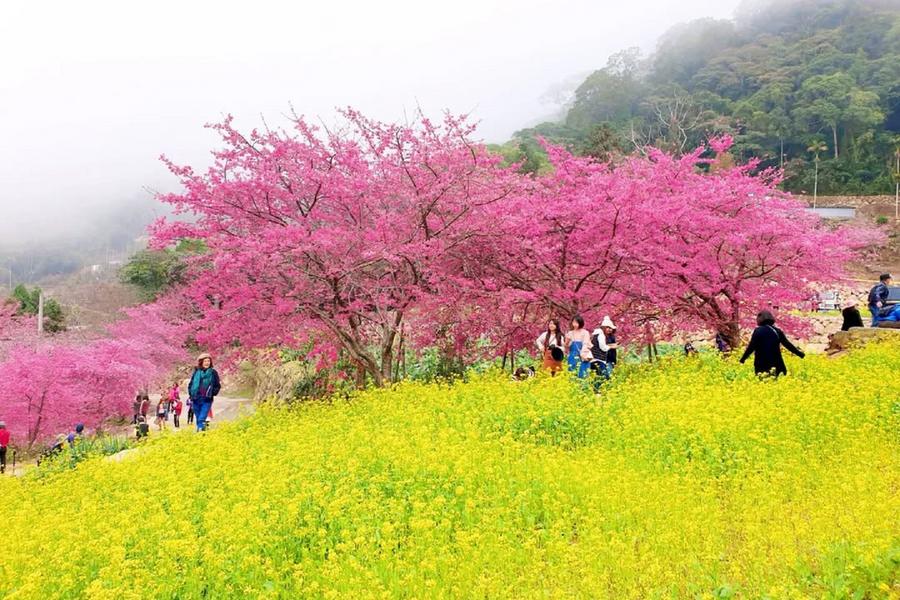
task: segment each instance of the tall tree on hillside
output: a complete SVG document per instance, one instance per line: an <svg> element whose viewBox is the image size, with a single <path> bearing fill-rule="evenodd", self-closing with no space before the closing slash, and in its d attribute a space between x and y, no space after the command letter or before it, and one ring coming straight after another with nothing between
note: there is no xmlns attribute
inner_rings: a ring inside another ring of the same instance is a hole
<svg viewBox="0 0 900 600"><path fill-rule="evenodd" d="M626 123L637 114L641 97L645 92L645 85L642 80L642 60L639 49L633 48L611 55L605 68L595 71L576 89L574 105L565 122L570 126L585 129L602 122Z"/></svg>

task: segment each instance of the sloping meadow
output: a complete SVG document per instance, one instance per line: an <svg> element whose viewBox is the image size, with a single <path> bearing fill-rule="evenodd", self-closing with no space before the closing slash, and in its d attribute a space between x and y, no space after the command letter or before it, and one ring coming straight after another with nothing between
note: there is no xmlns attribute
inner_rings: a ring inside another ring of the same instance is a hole
<svg viewBox="0 0 900 600"><path fill-rule="evenodd" d="M5 478L0 484L0 516L5 540L0 546L0 595L7 598L89 597L93 598L376 597L461 598L898 597L900 581L900 345L882 343L834 360L814 356L789 362L790 377L758 382L747 367L710 355L621 370L599 396L561 377L515 382L496 374L453 385L405 384L364 393L348 402L311 403L292 409L269 409L202 435L183 433L158 439L119 462L91 459L69 472L38 480Z"/></svg>

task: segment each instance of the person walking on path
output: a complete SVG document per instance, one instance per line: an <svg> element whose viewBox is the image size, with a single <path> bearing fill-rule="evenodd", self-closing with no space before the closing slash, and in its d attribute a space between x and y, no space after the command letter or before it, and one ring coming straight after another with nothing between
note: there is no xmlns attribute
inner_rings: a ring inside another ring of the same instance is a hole
<svg viewBox="0 0 900 600"><path fill-rule="evenodd" d="M889 287L892 281L892 276L888 273L884 273L879 276L879 281L870 291L868 298L869 309L872 316L871 326L875 327L879 321L889 295Z"/></svg>
<svg viewBox="0 0 900 600"><path fill-rule="evenodd" d="M194 422L194 415L193 404L189 396L186 400L188 410L187 415L187 420L188 426Z"/></svg>
<svg viewBox="0 0 900 600"><path fill-rule="evenodd" d="M167 400L163 397L161 397L157 405L156 412L156 419L155 421L160 431L164 428L167 420Z"/></svg>
<svg viewBox="0 0 900 600"><path fill-rule="evenodd" d="M567 363L569 371L576 373L578 378L583 378L586 376L592 357L590 350L591 344L591 338L590 334L584 327L584 320L582 316L576 315L571 322L571 330L565 335L569 350Z"/></svg>
<svg viewBox="0 0 900 600"><path fill-rule="evenodd" d="M7 450L10 440L10 433L6 426L4 421L0 421L0 474L5 473L7 458Z"/></svg>
<svg viewBox="0 0 900 600"><path fill-rule="evenodd" d="M806 355L802 351L795 347L786 337L782 330L776 327L774 317L770 311L764 310L757 314L757 327L753 332L749 343L740 361L741 365L754 353L754 368L757 375L767 374L776 376L788 374L781 352L781 346L802 359Z"/></svg>
<svg viewBox="0 0 900 600"><path fill-rule="evenodd" d="M565 357L565 346L566 342L565 337L560 328L558 320L553 319L548 322L547 330L542 333L536 340L536 345L542 357L542 366L550 372L552 377L562 369L562 364Z"/></svg>
<svg viewBox="0 0 900 600"><path fill-rule="evenodd" d="M180 428L180 417L182 404L180 398L179 382L175 381L167 394L169 402L169 412L171 412L173 416L173 421L176 428ZM177 412L176 411L176 406L178 407Z"/></svg>
<svg viewBox="0 0 900 600"><path fill-rule="evenodd" d="M197 431L204 431L206 426L214 398L219 392L221 388L219 375L212 365L212 360L210 354L204 353L198 357L198 364L191 377L188 388L189 395L196 420Z"/></svg>
<svg viewBox="0 0 900 600"><path fill-rule="evenodd" d="M135 400L133 402L133 419L132 424L136 425L138 423L138 419L141 413L142 395L139 391L135 396Z"/></svg>
<svg viewBox="0 0 900 600"><path fill-rule="evenodd" d="M173 419L174 425L176 429L180 428L180 418L183 408L182 402L180 398L176 398L173 402L172 407L173 415Z"/></svg>
<svg viewBox="0 0 900 600"><path fill-rule="evenodd" d="M149 397L146 392L141 394L141 402L139 410L140 412L140 416L143 417L145 422L149 413L150 403Z"/></svg>
<svg viewBox="0 0 900 600"><path fill-rule="evenodd" d="M168 393L168 397L170 401L174 401L180 399L180 387L177 381L173 383L173 384Z"/></svg>

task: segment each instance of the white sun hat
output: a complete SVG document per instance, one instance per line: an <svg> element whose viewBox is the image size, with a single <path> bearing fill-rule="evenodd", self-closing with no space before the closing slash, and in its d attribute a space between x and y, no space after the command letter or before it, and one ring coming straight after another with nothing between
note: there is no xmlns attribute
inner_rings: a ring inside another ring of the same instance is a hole
<svg viewBox="0 0 900 600"><path fill-rule="evenodd" d="M616 329L616 327L610 317L607 315L608 316L604 316L603 321L602 319L601 327L608 327L612 329Z"/></svg>

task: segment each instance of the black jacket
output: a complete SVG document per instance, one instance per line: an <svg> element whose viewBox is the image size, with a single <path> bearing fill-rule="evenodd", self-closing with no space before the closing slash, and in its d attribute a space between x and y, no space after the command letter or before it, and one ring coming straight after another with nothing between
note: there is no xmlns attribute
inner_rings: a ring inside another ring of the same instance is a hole
<svg viewBox="0 0 900 600"><path fill-rule="evenodd" d="M843 331L847 331L852 327L864 327L861 315L859 311L856 307L849 307L842 310L843 322L841 329Z"/></svg>
<svg viewBox="0 0 900 600"><path fill-rule="evenodd" d="M739 362L744 363L751 354L755 354L754 361L754 369L757 374L767 373L781 375L788 373L780 349L782 345L792 353L802 358L806 355L791 343L780 329L770 324L764 324L755 329L745 352Z"/></svg>

